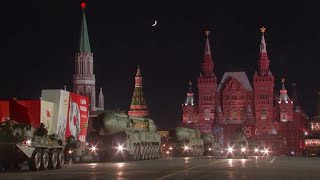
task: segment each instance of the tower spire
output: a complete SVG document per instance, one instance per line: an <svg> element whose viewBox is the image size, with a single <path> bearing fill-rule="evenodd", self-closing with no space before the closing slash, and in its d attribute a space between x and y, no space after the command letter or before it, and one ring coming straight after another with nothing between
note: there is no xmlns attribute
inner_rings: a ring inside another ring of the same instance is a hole
<svg viewBox="0 0 320 180"><path fill-rule="evenodd" d="M138 66L135 78L135 86L133 95L130 107L130 109L127 113L131 116L140 117L145 117L149 116L148 106L147 106L146 102L142 88L142 77L140 67Z"/></svg>
<svg viewBox="0 0 320 180"><path fill-rule="evenodd" d="M287 91L285 87L285 79L283 78L281 79L282 87L280 91L279 101L281 102L284 101L285 103L289 103L289 100L291 103L291 101L287 93Z"/></svg>
<svg viewBox="0 0 320 180"><path fill-rule="evenodd" d="M209 40L209 36L210 32L211 31L207 30L205 32L206 37L205 50L204 55L204 59L202 65L202 74L205 78L208 77L213 77L213 68L214 68L212 56L211 51Z"/></svg>
<svg viewBox="0 0 320 180"><path fill-rule="evenodd" d="M86 96L90 99L90 110L93 111L97 110L96 97L95 80L95 76L93 70L93 53L91 52L89 38L87 25L85 13L86 3L82 2L80 5L82 10L82 20L80 34L79 48L75 58L75 72L73 76L73 92L81 95Z"/></svg>
<svg viewBox="0 0 320 180"><path fill-rule="evenodd" d="M261 27L260 30L262 34L261 39L260 48L259 63L258 61L259 71L259 75L261 76L265 76L269 74L269 61L267 52L265 39L264 35L266 31L266 29L265 27Z"/></svg>
<svg viewBox="0 0 320 180"><path fill-rule="evenodd" d="M89 38L86 19L85 13L85 9L87 4L84 1L83 3L82 1L81 6L83 13L81 29L80 40L79 52L91 52Z"/></svg>

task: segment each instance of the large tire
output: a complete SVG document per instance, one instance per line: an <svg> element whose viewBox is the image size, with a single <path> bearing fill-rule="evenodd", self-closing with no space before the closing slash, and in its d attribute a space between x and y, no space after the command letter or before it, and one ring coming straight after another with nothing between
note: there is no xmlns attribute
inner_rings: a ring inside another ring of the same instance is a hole
<svg viewBox="0 0 320 180"><path fill-rule="evenodd" d="M56 150L52 150L51 152L50 150L49 157L49 162L48 167L51 169L56 169L56 168L58 164L58 152Z"/></svg>
<svg viewBox="0 0 320 180"><path fill-rule="evenodd" d="M35 149L32 155L30 160L28 162L29 168L31 171L35 171L40 169L41 165L41 158L42 160L41 155L42 157L40 149Z"/></svg>
<svg viewBox="0 0 320 180"><path fill-rule="evenodd" d="M58 158L57 169L60 168L62 168L64 164L64 153L62 151L58 151Z"/></svg>
<svg viewBox="0 0 320 180"><path fill-rule="evenodd" d="M138 145L134 145L133 159L133 160L137 161L135 160L139 160L140 153L139 150L139 146Z"/></svg>
<svg viewBox="0 0 320 180"><path fill-rule="evenodd" d="M149 145L147 146L148 148L147 159L151 159L152 148L153 147Z"/></svg>
<svg viewBox="0 0 320 180"><path fill-rule="evenodd" d="M49 162L49 155L47 151L45 151L42 153L41 168L41 169L45 169L44 170L48 168Z"/></svg>

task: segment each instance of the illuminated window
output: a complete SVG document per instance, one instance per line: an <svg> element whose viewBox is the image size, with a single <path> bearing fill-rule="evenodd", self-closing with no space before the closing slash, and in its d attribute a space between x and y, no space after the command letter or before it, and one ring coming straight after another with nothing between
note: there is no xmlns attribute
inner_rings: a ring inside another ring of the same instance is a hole
<svg viewBox="0 0 320 180"><path fill-rule="evenodd" d="M205 120L210 120L210 110L209 109L205 109L204 112L204 116Z"/></svg>
<svg viewBox="0 0 320 180"><path fill-rule="evenodd" d="M237 110L235 108L232 113L233 119L237 119Z"/></svg>
<svg viewBox="0 0 320 180"><path fill-rule="evenodd" d="M261 112L261 119L266 119L266 117L267 113L265 109L262 109Z"/></svg>

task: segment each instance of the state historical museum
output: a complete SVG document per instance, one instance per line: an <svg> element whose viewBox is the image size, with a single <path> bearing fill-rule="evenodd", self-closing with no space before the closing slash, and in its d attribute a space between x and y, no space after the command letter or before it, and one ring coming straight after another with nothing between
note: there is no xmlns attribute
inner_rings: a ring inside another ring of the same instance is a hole
<svg viewBox="0 0 320 180"><path fill-rule="evenodd" d="M192 91L191 82L189 83L190 87L185 103L182 105L183 115L183 120L182 124L196 128L205 133L213 133L219 143L226 146L235 135L239 132L246 136L250 146L262 146L267 148L276 154L301 155L304 149L304 134L306 130L306 121L307 117L301 109L296 94L295 87L292 93L292 98L290 98L285 87L285 80L281 79L282 87L279 91L274 88L275 80L271 70L269 69L270 61L268 56L264 34L266 29L262 27L261 30L262 35L261 39L257 70L253 75L251 84L245 72L225 72L219 83L217 77L214 73L214 63L211 52L209 40L209 31L206 31L206 39L204 57L202 64L202 70L197 80L198 92L198 105L194 104L194 94Z"/></svg>

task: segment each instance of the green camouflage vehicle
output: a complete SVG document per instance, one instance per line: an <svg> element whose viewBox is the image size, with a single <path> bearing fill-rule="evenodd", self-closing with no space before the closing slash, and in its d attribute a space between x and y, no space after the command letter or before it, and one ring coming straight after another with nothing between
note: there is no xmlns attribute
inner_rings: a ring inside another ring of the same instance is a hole
<svg viewBox="0 0 320 180"><path fill-rule="evenodd" d="M97 153L99 154L99 160L103 161L106 160L136 160L157 159L160 154L161 139L160 135L157 131L156 126L153 120L149 118L133 117L129 116L124 113L112 111L106 111L98 116L93 122L93 125L96 133L91 135L92 139L96 141L95 145Z"/></svg>
<svg viewBox="0 0 320 180"><path fill-rule="evenodd" d="M64 160L63 147L64 149L63 141L58 139L54 136L47 136L43 125L35 130L32 126L24 126L20 124L15 123L11 121L7 121L0 124L0 169L4 170L13 168L18 170L21 169L24 162L27 162L30 170L34 171L38 170L51 169L61 168L64 164Z"/></svg>
<svg viewBox="0 0 320 180"><path fill-rule="evenodd" d="M184 127L178 127L169 131L169 138L170 136L169 143L170 149L171 149L169 153L173 156L203 156L204 150L204 144L200 131Z"/></svg>

